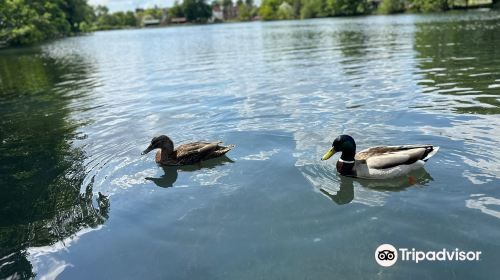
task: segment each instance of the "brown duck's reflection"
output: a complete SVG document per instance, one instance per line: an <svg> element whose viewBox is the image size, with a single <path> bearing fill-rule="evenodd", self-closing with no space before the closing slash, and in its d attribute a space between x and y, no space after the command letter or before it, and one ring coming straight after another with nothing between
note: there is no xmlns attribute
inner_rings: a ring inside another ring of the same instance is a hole
<svg viewBox="0 0 500 280"><path fill-rule="evenodd" d="M195 165L177 166L162 166L164 174L158 178L148 177L144 179L151 181L160 187L165 188L173 187L174 183L178 180L179 171L190 172L199 170L204 169L212 169L218 166L221 166L230 163L235 162L226 156L221 157L205 161Z"/></svg>
<svg viewBox="0 0 500 280"><path fill-rule="evenodd" d="M372 180L357 178L343 176L339 176L339 187L333 186L327 186L320 188L320 192L329 198L338 205L348 204L355 198L354 189L354 184L355 182L359 183L362 187L371 189L375 191L401 191L411 186L425 185L434 180L427 171L422 168L407 175L392 179L384 180Z"/></svg>

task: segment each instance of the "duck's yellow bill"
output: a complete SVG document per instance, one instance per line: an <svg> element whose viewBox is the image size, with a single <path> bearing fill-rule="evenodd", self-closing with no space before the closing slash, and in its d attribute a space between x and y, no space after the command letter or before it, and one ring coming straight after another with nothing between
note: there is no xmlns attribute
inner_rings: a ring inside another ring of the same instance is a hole
<svg viewBox="0 0 500 280"><path fill-rule="evenodd" d="M335 149L332 147L322 158L322 160L327 160L331 157L336 153Z"/></svg>

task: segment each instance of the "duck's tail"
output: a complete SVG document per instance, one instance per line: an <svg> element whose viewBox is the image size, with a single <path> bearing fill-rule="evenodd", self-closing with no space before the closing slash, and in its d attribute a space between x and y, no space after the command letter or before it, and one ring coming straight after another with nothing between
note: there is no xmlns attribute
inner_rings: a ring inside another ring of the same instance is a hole
<svg viewBox="0 0 500 280"><path fill-rule="evenodd" d="M213 153L215 157L221 156L225 154L231 150L236 146L234 145L226 145L228 146L219 145L215 151Z"/></svg>
<svg viewBox="0 0 500 280"><path fill-rule="evenodd" d="M435 146L435 148L433 145L432 149L422 160L426 162L429 159L437 153L440 147L439 146Z"/></svg>

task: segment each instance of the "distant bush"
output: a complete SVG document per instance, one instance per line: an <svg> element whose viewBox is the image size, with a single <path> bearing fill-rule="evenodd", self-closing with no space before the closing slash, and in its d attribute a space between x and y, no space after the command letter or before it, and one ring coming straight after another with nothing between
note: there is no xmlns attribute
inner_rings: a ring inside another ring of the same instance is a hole
<svg viewBox="0 0 500 280"><path fill-rule="evenodd" d="M379 4L378 11L379 13L384 14L388 14L399 13L404 11L404 6L401 0L381 0L383 1Z"/></svg>
<svg viewBox="0 0 500 280"><path fill-rule="evenodd" d="M277 18L275 8L269 3L267 3L271 1L268 1L264 0L264 1L259 10L259 14L263 20L274 20Z"/></svg>
<svg viewBox="0 0 500 280"><path fill-rule="evenodd" d="M366 0L328 0L327 5L326 11L328 11L330 16L343 16L360 15L369 13L370 11L368 3Z"/></svg>
<svg viewBox="0 0 500 280"><path fill-rule="evenodd" d="M278 19L285 20L294 18L294 11L292 6L286 2L284 2L279 6L277 14Z"/></svg>
<svg viewBox="0 0 500 280"><path fill-rule="evenodd" d="M411 2L411 10L418 12L425 12L423 13L432 12L436 12L448 10L453 4L453 0L414 0L412 1Z"/></svg>
<svg viewBox="0 0 500 280"><path fill-rule="evenodd" d="M187 20L191 22L207 22L208 20L212 15L212 10L210 6L211 5L206 4L204 0L184 0L182 5L184 14Z"/></svg>
<svg viewBox="0 0 500 280"><path fill-rule="evenodd" d="M327 7L328 6L327 1L328 0L303 0L302 3L302 7L300 12L301 18L305 19L310 18L316 18L325 17L331 14Z"/></svg>

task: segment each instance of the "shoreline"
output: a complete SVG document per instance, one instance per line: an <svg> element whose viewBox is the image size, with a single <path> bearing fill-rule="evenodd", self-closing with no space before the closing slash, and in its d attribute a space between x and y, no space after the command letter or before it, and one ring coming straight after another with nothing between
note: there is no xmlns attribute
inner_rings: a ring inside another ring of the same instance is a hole
<svg viewBox="0 0 500 280"><path fill-rule="evenodd" d="M500 4L491 4L493 5L468 7L459 7L448 10L442 11L424 13L411 11L409 10L397 13L393 13L387 14L374 12L372 13L353 15L343 16L332 16L322 17L306 18L282 19L264 20L262 19L245 21L235 20L231 20L219 22L193 23L188 22L180 24L170 24L146 27L128 26L113 28L98 29L87 32L74 33L67 36L63 36L56 38L52 38L32 44L18 45L10 45L6 42L0 42L0 51L11 49L20 49L20 48L37 46L56 40L73 37L90 35L95 32L120 31L123 30L142 30L179 27L204 26L227 24L263 22L297 21L308 20L343 18L354 18L374 16L387 16L410 15L445 15L450 13L459 12L463 13L464 12L483 10L487 10L487 12L500 11Z"/></svg>

